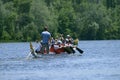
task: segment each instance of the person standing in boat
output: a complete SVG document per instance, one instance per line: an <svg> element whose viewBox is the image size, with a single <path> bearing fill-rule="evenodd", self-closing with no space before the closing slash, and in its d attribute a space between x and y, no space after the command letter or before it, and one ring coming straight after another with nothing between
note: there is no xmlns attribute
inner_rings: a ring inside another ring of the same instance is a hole
<svg viewBox="0 0 120 80"><path fill-rule="evenodd" d="M44 54L44 50L46 50L46 53L49 54L49 44L51 36L51 34L52 33L48 32L48 28L46 27L44 27L44 30L41 34L42 43L41 41L42 46L41 50L42 54Z"/></svg>

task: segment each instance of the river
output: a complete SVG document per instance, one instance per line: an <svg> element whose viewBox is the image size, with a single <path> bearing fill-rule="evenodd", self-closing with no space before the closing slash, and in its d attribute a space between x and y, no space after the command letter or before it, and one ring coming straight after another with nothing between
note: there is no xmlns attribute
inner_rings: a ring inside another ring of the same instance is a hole
<svg viewBox="0 0 120 80"><path fill-rule="evenodd" d="M31 56L27 60L26 57L29 53L29 44L28 42L10 43L0 43L0 79L3 80L120 80L120 40L96 40L92 41L80 41L78 47L82 49L84 52L81 56L81 54L77 52L74 54L70 54L47 55L41 56L41 57L36 59ZM34 41L33 44L34 45L35 45Z"/></svg>

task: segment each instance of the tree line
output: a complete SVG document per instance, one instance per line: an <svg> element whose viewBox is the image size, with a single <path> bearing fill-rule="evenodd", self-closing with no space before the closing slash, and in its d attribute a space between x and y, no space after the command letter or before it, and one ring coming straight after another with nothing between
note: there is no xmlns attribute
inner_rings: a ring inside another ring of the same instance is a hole
<svg viewBox="0 0 120 80"><path fill-rule="evenodd" d="M60 33L64 35L64 37L68 34L72 36L74 38L78 38L81 40L96 40L115 39L120 39L120 0L0 0L0 41L32 41L39 40L40 38L40 34L42 31L44 26L48 26L49 30L51 33L53 37L58 37Z"/></svg>

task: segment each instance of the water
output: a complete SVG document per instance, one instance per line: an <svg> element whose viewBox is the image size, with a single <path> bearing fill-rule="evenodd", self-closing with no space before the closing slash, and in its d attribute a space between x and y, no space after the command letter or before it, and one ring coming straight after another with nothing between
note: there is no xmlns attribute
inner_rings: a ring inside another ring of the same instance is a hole
<svg viewBox="0 0 120 80"><path fill-rule="evenodd" d="M77 51L77 53L73 55L74 54L67 55L69 54L51 55L41 56L41 57L36 59L32 58L32 56L28 59L26 59L27 54L28 56L29 50L29 43L0 43L0 79L3 80L119 80L120 78L120 40L104 40L100 41L80 41L78 47L85 51L84 52L81 56ZM35 45L35 43L32 44Z"/></svg>

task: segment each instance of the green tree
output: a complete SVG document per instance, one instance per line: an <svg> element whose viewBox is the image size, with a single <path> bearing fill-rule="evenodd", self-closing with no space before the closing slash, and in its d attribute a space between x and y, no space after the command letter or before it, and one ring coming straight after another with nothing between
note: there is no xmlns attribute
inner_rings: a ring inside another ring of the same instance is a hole
<svg viewBox="0 0 120 80"><path fill-rule="evenodd" d="M59 35L61 32L66 37L67 34L71 35L74 38L78 37L80 39L88 39L86 40L92 39L90 40L97 39L120 39L120 0L0 0L0 41L5 40L9 41L10 40L25 41L29 41L33 40L40 39L39 35L42 31L44 26L48 26L49 30L51 33L53 37L55 37Z"/></svg>
<svg viewBox="0 0 120 80"><path fill-rule="evenodd" d="M4 7L3 9L3 4L1 0L0 1L0 39L2 37L3 27L4 23L3 25L4 21L3 11Z"/></svg>
<svg viewBox="0 0 120 80"><path fill-rule="evenodd" d="M29 41L34 40L34 41L38 39L39 39L39 34L37 30L36 25L33 23L30 24L26 26L25 27L25 28L23 32L24 41Z"/></svg>
<svg viewBox="0 0 120 80"><path fill-rule="evenodd" d="M31 5L32 1L30 0L22 0L24 1L18 0L14 0L13 3L14 3L14 7L16 7L15 10L16 11L18 15L16 17L16 25L18 30L21 30L25 28L23 27L31 23L32 22L32 18L30 14Z"/></svg>
<svg viewBox="0 0 120 80"><path fill-rule="evenodd" d="M77 20L81 23L79 24L82 30L81 29L81 33L80 38L85 39L105 39L105 30L110 27L110 20L107 14L106 8L104 7L100 4L99 5L95 3L89 3L85 2L81 4L80 3L80 8L79 12L81 12L81 14L78 14L78 18L80 18ZM92 36L89 36L90 35Z"/></svg>
<svg viewBox="0 0 120 80"><path fill-rule="evenodd" d="M48 8L46 4L43 0L35 0L32 2L31 11L31 16L32 14L34 24L36 25L39 32L42 32L44 26L48 26L50 31L50 32L54 34L56 31L57 33L57 24L56 15L52 12L54 12L54 10L52 6L50 6L50 11Z"/></svg>
<svg viewBox="0 0 120 80"><path fill-rule="evenodd" d="M70 1L66 1L68 0L64 1L63 1L58 4L62 4L59 6L57 6L59 14L58 12L59 16L58 14L58 25L59 23L58 32L60 33L64 33L64 35L71 34L72 37L74 35L70 33L73 32L74 32L76 28L76 16L74 10L72 6L72 2Z"/></svg>

